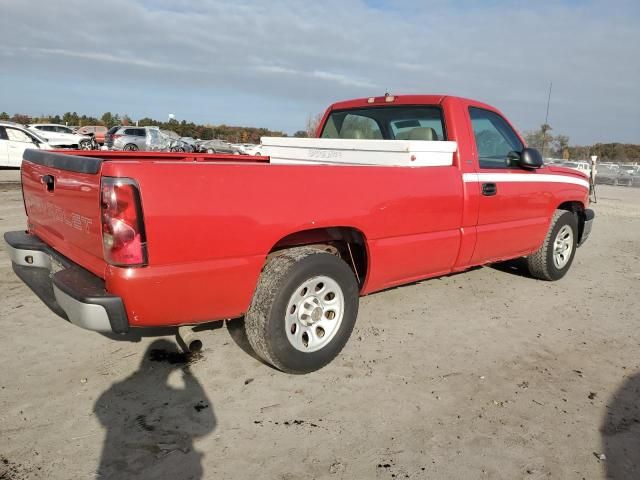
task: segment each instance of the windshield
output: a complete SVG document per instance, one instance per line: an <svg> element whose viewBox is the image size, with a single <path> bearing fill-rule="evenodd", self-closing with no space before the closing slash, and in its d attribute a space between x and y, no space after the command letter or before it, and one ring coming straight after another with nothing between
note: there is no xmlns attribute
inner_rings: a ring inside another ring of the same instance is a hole
<svg viewBox="0 0 640 480"><path fill-rule="evenodd" d="M322 138L364 139L426 140L431 141L446 140L441 108L434 107L397 106L399 107L376 107L332 112L327 119L321 135Z"/></svg>

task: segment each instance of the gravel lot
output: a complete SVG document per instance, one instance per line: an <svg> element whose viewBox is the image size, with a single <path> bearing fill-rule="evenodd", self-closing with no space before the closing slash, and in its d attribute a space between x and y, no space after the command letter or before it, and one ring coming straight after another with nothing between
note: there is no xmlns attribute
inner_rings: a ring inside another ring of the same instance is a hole
<svg viewBox="0 0 640 480"><path fill-rule="evenodd" d="M580 249L568 277L554 284L524 277L517 265L481 268L364 297L356 329L342 355L322 371L306 376L287 376L255 360L243 348L237 324L205 332L205 352L187 366L173 351L173 339L143 339L140 343L118 342L72 326L52 314L14 275L3 244L0 250L0 478L85 479L101 478L232 479L240 478L431 479L544 479L640 478L640 189L599 186L595 228L589 242ZM0 171L0 231L24 228L25 221L17 171Z"/></svg>

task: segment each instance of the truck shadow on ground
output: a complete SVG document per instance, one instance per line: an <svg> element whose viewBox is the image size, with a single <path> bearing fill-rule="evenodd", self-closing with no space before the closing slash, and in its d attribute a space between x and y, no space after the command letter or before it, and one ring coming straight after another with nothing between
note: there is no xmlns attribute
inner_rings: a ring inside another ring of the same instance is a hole
<svg viewBox="0 0 640 480"><path fill-rule="evenodd" d="M640 478L640 372L627 379L623 385L617 390L607 405L607 412L603 420L600 430L602 437L602 443L606 457L604 461L608 478L617 480L636 479Z"/></svg>
<svg viewBox="0 0 640 480"><path fill-rule="evenodd" d="M124 380L114 384L98 398L94 406L94 412L107 431L97 475L100 479L187 479L194 480L203 478L202 454L194 449L194 441L213 432L216 426L216 420L212 406L199 382L194 376L190 366L196 358L178 351L174 343L164 339L158 339L149 346L137 371ZM183 383L182 387L174 386L179 380ZM169 376L176 371L181 379L176 376Z"/></svg>
<svg viewBox="0 0 640 480"><path fill-rule="evenodd" d="M533 278L529 272L525 258L522 257L518 258L501 262L488 265L494 269L506 273L527 278Z"/></svg>

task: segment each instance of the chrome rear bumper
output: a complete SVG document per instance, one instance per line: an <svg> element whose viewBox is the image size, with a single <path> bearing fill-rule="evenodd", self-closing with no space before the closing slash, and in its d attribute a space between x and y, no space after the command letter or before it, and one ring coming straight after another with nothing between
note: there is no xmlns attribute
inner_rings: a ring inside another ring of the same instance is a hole
<svg viewBox="0 0 640 480"><path fill-rule="evenodd" d="M4 233L14 272L52 311L73 324L85 329L106 333L125 333L130 329L122 298L106 293L104 281L56 252L37 237L21 231Z"/></svg>

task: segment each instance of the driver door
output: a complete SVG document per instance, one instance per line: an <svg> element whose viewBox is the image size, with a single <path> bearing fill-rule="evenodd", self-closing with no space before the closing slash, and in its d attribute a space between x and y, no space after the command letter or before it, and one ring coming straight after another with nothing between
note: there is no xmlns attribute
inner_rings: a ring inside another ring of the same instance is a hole
<svg viewBox="0 0 640 480"><path fill-rule="evenodd" d="M536 180L539 170L524 169L517 164L518 154L524 149L524 145L517 133L503 117L496 112L471 106L469 113L475 144L476 174L472 174L468 179L478 182L480 195L476 245L471 263L478 264L520 256L537 249L543 240L549 225L548 213L550 194L545 183Z"/></svg>

